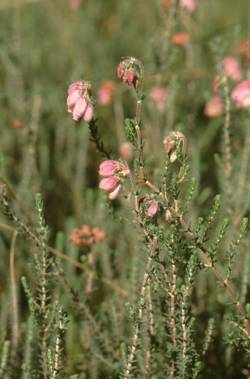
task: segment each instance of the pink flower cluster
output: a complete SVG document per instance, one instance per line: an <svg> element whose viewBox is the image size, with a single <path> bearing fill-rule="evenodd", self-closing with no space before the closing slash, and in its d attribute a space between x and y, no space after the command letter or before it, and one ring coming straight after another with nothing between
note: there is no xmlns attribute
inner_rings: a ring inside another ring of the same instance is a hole
<svg viewBox="0 0 250 379"><path fill-rule="evenodd" d="M120 62L117 68L117 75L122 81L126 83L130 86L134 86L135 90L138 87L140 78L140 70L138 64L136 63L136 59L131 57L123 60Z"/></svg>
<svg viewBox="0 0 250 379"><path fill-rule="evenodd" d="M74 81L68 88L67 106L69 114L72 112L73 120L78 121L81 117L87 124L92 120L94 111L93 104L90 96L90 92L91 86L90 82L84 81Z"/></svg>
<svg viewBox="0 0 250 379"><path fill-rule="evenodd" d="M182 132L176 131L172 131L174 132L171 132L164 138L163 143L166 151L169 157L171 163L175 162L177 159L177 149L181 149L183 154L185 154L186 146L186 139Z"/></svg>
<svg viewBox="0 0 250 379"><path fill-rule="evenodd" d="M91 229L89 225L85 224L79 229L75 228L72 231L70 235L70 241L75 245L81 248L87 246L89 247L98 242L104 240L107 236L106 232L97 227L92 228Z"/></svg>
<svg viewBox="0 0 250 379"><path fill-rule="evenodd" d="M147 205L147 214L149 217L153 217L157 214L158 210L159 202L156 200L152 200L149 194L145 194L144 196L139 199L139 203L140 205L146 203Z"/></svg>
<svg viewBox="0 0 250 379"><path fill-rule="evenodd" d="M127 176L130 172L128 168L122 163L118 161L114 160L105 160L100 164L99 169L99 175L103 177L99 184L99 188L109 194L108 196L111 200L115 199L118 195L121 188L121 178Z"/></svg>
<svg viewBox="0 0 250 379"><path fill-rule="evenodd" d="M149 194L145 194L139 201L139 205L144 204L146 204L146 213L148 217L152 218L163 208L159 201L155 199L151 199L150 195ZM173 221L173 217L171 212L168 208L165 212L165 219L168 223L172 223Z"/></svg>
<svg viewBox="0 0 250 379"><path fill-rule="evenodd" d="M236 107L241 109L245 109L250 107L250 80L243 80L243 81L236 85L231 94L231 98L234 103L235 103ZM227 56L223 61L224 69L226 76L233 81L241 81L243 76L239 61L235 58L231 56Z"/></svg>

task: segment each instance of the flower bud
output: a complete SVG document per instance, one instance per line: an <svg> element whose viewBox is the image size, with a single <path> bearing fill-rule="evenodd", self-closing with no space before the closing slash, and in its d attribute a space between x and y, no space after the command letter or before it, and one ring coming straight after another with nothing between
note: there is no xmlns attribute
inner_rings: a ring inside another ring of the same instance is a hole
<svg viewBox="0 0 250 379"><path fill-rule="evenodd" d="M122 81L126 83L130 86L134 86L135 89L137 89L140 81L142 78L142 67L141 63L135 58L131 57L120 62L117 68L117 75Z"/></svg>
<svg viewBox="0 0 250 379"><path fill-rule="evenodd" d="M111 192L115 189L119 182L119 178L118 178L115 176L109 176L111 177L104 178L100 181L99 186L100 189L106 192Z"/></svg>
<svg viewBox="0 0 250 379"><path fill-rule="evenodd" d="M119 167L118 162L114 160L106 160L101 163L99 167L99 175L102 176L106 177L107 176L112 176L118 171Z"/></svg>
<svg viewBox="0 0 250 379"><path fill-rule="evenodd" d="M164 138L163 143L166 151L170 159L171 163L175 162L177 159L177 153L178 149L181 149L182 154L185 154L186 150L186 139L184 135L180 132L176 131L177 132L172 132L167 136Z"/></svg>
<svg viewBox="0 0 250 379"><path fill-rule="evenodd" d="M165 137L163 141L164 146L167 153L169 155L172 151L175 145L175 143L173 139L172 139L170 135L166 137Z"/></svg>
<svg viewBox="0 0 250 379"><path fill-rule="evenodd" d="M223 60L223 64L225 73L231 80L236 81L240 81L242 78L242 74L239 61L233 57L229 56Z"/></svg>
<svg viewBox="0 0 250 379"><path fill-rule="evenodd" d="M108 196L110 200L115 200L113 199L117 198L118 195L120 191L121 187L121 185L119 185L111 192L110 192Z"/></svg>
<svg viewBox="0 0 250 379"><path fill-rule="evenodd" d="M147 211L147 215L150 217L154 217L156 214L158 210L158 201L154 200L153 200Z"/></svg>
<svg viewBox="0 0 250 379"><path fill-rule="evenodd" d="M234 102L237 107L242 109L249 108L250 106L250 80L245 80L237 85L233 91L231 95L231 98Z"/></svg>

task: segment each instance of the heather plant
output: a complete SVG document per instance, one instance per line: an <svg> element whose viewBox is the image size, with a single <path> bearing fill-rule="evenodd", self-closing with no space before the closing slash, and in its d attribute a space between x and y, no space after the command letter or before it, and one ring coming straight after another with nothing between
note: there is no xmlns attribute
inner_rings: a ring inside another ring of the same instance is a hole
<svg viewBox="0 0 250 379"><path fill-rule="evenodd" d="M1 32L0 77L3 89L0 98L2 135L0 159L0 240L2 260L0 286L0 378L7 379L162 378L250 378L249 222L249 176L250 138L248 121L250 102L248 19L244 18L250 4L198 0L165 0L148 2L112 1L63 0L47 1L21 0L0 5Z"/></svg>

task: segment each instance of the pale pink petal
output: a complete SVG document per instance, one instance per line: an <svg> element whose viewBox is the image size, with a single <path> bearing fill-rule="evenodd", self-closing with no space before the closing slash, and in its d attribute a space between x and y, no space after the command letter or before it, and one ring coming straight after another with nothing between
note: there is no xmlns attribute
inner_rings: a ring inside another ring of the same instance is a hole
<svg viewBox="0 0 250 379"><path fill-rule="evenodd" d="M67 104L68 112L72 113L73 110L75 106L77 101L79 100L80 96L80 94L78 90L74 90L76 91L72 91L69 95L67 99Z"/></svg>
<svg viewBox="0 0 250 379"><path fill-rule="evenodd" d="M158 207L158 201L154 200L154 202L153 200L147 211L147 215L150 217L156 216L154 215L157 213Z"/></svg>
<svg viewBox="0 0 250 379"><path fill-rule="evenodd" d="M118 78L122 79L125 73L125 66L126 66L124 62L120 62L120 63L117 68L117 74Z"/></svg>
<svg viewBox="0 0 250 379"><path fill-rule="evenodd" d="M110 176L114 175L117 171L119 167L119 162L118 162L114 160L107 160L103 162L102 162L99 167L99 175L102 176L107 177L105 176Z"/></svg>
<svg viewBox="0 0 250 379"><path fill-rule="evenodd" d="M82 82L83 81L77 81L73 82L73 83L69 85L68 90L68 95L69 95L76 90L79 90L81 88Z"/></svg>
<svg viewBox="0 0 250 379"><path fill-rule="evenodd" d="M114 176L110 176L112 177L108 177L101 180L99 184L99 188L104 191L109 192L113 191L115 189L119 182L119 178L118 178Z"/></svg>
<svg viewBox="0 0 250 379"><path fill-rule="evenodd" d="M168 154L170 154L172 152L175 145L175 143L173 139L174 138L169 137L171 136L166 136L163 141L164 146L167 153Z"/></svg>
<svg viewBox="0 0 250 379"><path fill-rule="evenodd" d="M87 107L87 101L82 97L80 97L77 101L75 105L72 114L73 112L73 120L77 121L83 116L85 111Z"/></svg>
<svg viewBox="0 0 250 379"><path fill-rule="evenodd" d="M135 70L133 68L129 68L131 69L128 69L126 79L127 79L127 83L130 85L132 85L135 79L136 75Z"/></svg>
<svg viewBox="0 0 250 379"><path fill-rule="evenodd" d="M110 192L108 196L110 200L114 200L118 195L121 188L121 185L118 185L111 193Z"/></svg>
<svg viewBox="0 0 250 379"><path fill-rule="evenodd" d="M245 80L237 85L233 91L231 95L232 100L233 100L238 108L249 108L250 106L250 80Z"/></svg>
<svg viewBox="0 0 250 379"><path fill-rule="evenodd" d="M86 108L84 113L83 118L86 123L88 123L92 120L94 112L93 106L90 104L88 104Z"/></svg>

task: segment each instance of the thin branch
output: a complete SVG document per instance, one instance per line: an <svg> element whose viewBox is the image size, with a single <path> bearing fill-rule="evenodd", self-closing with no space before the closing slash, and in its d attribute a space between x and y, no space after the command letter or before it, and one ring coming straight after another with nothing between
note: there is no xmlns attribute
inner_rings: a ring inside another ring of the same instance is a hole
<svg viewBox="0 0 250 379"><path fill-rule="evenodd" d="M16 354L18 346L20 333L19 332L19 320L18 309L17 290L16 285L15 264L15 249L16 241L18 233L15 229L12 235L9 260L10 270L11 294L12 304L12 314L13 318L12 327L12 350L11 354L13 359L15 359Z"/></svg>

